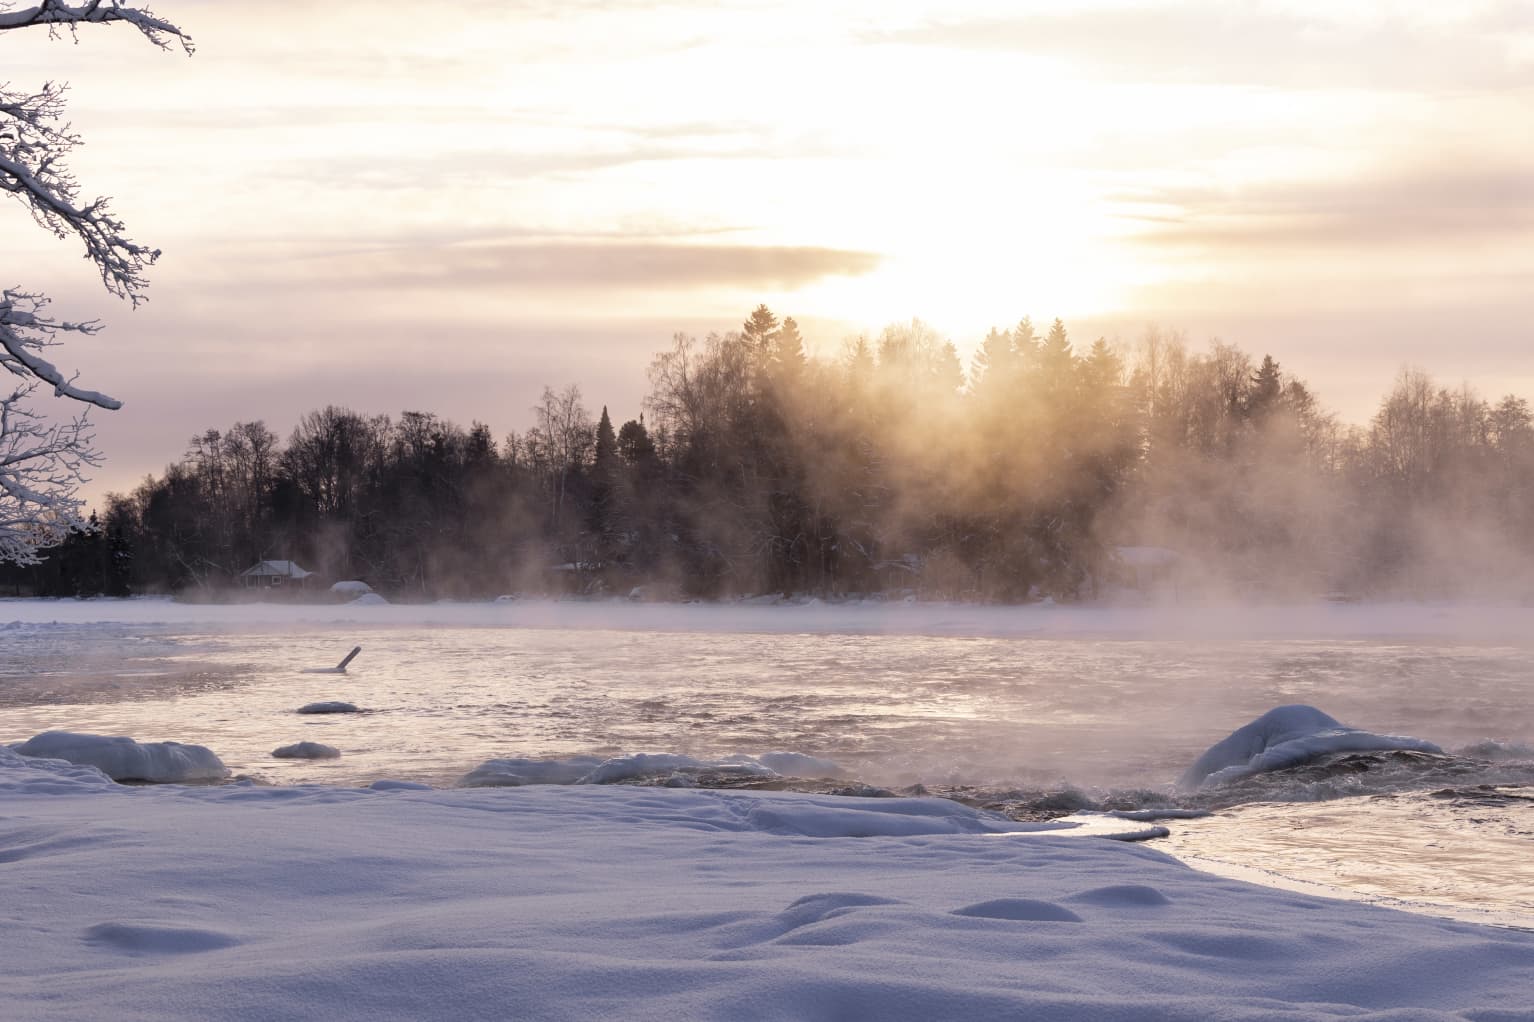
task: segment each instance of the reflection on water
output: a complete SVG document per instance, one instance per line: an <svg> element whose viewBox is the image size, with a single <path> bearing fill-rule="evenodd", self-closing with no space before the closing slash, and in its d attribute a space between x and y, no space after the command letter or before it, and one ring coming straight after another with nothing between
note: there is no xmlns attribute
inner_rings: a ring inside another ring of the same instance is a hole
<svg viewBox="0 0 1534 1022"><path fill-rule="evenodd" d="M675 751L705 759L783 749L836 760L859 782L974 797L1023 814L1148 805L1211 743L1274 705L1304 701L1371 731L1418 735L1452 749L1489 739L1534 740L1534 646L1403 639L1248 640L743 633L539 628L367 625L354 623L233 628L211 625L0 625L0 742L58 729L206 744L237 773L277 783L362 784L385 776L445 785L490 758ZM1162 847L1219 870L1268 870L1254 879L1305 879L1373 897L1460 906L1456 911L1522 923L1534 918L1529 801L1482 795L1457 764L1446 762L1399 786L1453 786L1454 797L1413 793L1316 803L1247 805L1203 821L1176 821ZM1283 794L1256 780L1241 801L1333 796L1360 790L1355 776L1332 768L1317 778L1291 777ZM319 762L273 759L272 750L304 739L338 747L343 758ZM302 716L296 708L320 700L345 700L370 711L358 715ZM1422 764L1370 766L1370 791L1393 790L1392 769L1422 772ZM303 668L332 666L356 643L364 650L345 675L304 674ZM1509 772L1495 783L1530 783ZM1120 807L1107 789L1130 793Z"/></svg>
<svg viewBox="0 0 1534 1022"><path fill-rule="evenodd" d="M1418 734L1451 748L1483 739L1534 737L1534 650L1518 647L1360 641L1167 641L842 635L705 634L557 629L301 627L278 632L120 626L30 626L0 635L0 739L16 740L53 728L208 744L234 769L280 782L364 783L382 775L445 784L490 757L673 751L703 757L786 749L831 758L868 783L1156 787L1169 783L1211 742L1274 704L1311 701L1342 720L1379 731ZM342 748L343 759L326 763L273 761L270 750L306 738ZM304 717L291 712L308 702L346 700L373 711L359 717ZM359 642L364 650L345 676L303 674L304 667L330 666Z"/></svg>
<svg viewBox="0 0 1534 1022"><path fill-rule="evenodd" d="M1308 803L1256 804L1177 824L1156 846L1201 868L1241 879L1447 915L1464 920L1534 928L1534 788L1496 788L1488 786Z"/></svg>

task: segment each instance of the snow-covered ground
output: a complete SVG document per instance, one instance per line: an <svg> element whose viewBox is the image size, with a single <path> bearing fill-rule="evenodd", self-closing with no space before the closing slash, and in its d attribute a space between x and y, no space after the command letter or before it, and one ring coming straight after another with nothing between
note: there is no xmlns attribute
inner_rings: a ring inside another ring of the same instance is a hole
<svg viewBox="0 0 1534 1022"><path fill-rule="evenodd" d="M1534 936L1255 887L1191 870L1143 846L1029 830L948 801L605 787L453 790L115 786L93 771L0 753L0 962L0 1003L7 1020L178 1019L923 1019L1474 1019L1480 1022L1534 1018Z"/></svg>

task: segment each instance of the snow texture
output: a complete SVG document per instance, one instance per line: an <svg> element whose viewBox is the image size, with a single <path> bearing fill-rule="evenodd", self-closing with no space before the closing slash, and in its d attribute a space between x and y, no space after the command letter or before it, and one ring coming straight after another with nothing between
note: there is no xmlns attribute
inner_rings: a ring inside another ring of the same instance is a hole
<svg viewBox="0 0 1534 1022"><path fill-rule="evenodd" d="M1234 732L1204 752L1180 779L1180 786L1186 789L1223 784L1256 774L1289 768L1330 754L1392 750L1407 750L1440 754L1444 751L1433 743L1417 738L1377 734L1345 725L1312 706L1295 704L1274 708Z"/></svg>
<svg viewBox="0 0 1534 1022"><path fill-rule="evenodd" d="M1534 936L1247 885L1189 869L1145 846L1061 837L946 801L587 786L432 791L226 786L126 788L0 750L0 866L6 873L0 992L8 1022L89 1022L114 1018L232 1020L267 1018L628 1020L755 1019L1048 1019L1060 1022L1322 1019L1380 1022L1527 1019L1534 1000Z"/></svg>
<svg viewBox="0 0 1534 1022"><path fill-rule="evenodd" d="M342 755L339 750L331 746L320 743L307 741L303 741L277 748L270 754L276 758L307 759L323 759L338 758Z"/></svg>
<svg viewBox="0 0 1534 1022"><path fill-rule="evenodd" d="M197 745L187 745L171 741L143 743L121 736L105 736L57 731L49 731L10 747L21 756L67 761L76 765L94 767L115 781L137 781L157 783L181 783L197 781L223 780L230 772L210 749Z"/></svg>

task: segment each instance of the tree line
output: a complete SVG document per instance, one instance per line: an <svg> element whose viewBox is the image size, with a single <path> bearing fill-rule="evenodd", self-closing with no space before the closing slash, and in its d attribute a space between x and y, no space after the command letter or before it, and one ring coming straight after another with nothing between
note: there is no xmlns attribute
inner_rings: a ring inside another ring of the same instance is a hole
<svg viewBox="0 0 1534 1022"><path fill-rule="evenodd" d="M129 494L114 495L40 565L7 569L11 586L44 593L218 592L259 559L291 559L331 580L357 578L398 599L471 598L514 592L640 593L665 598L770 594L912 594L923 598L1014 601L1090 599L1125 587L1176 592L1219 589L1258 597L1521 594L1534 529L1534 417L1522 397L1492 401L1403 369L1367 425L1346 426L1279 364L1217 341L1197 351L1176 335L1150 331L1134 345L1076 344L1058 319L1041 333L1028 319L988 335L966 367L954 346L918 320L846 343L835 357L810 357L796 323L759 306L738 330L697 338L680 334L652 359L643 413L616 426L604 407L594 416L577 386L545 389L528 430L497 439L481 422L464 428L429 412L380 417L333 406L305 415L284 441L260 421L196 435L182 459ZM1149 574L1134 551L1155 550Z"/></svg>

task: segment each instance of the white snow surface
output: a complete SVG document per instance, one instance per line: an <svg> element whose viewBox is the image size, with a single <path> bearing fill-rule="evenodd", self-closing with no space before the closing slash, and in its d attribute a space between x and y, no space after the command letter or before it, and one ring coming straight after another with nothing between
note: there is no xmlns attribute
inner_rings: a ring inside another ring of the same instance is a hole
<svg viewBox="0 0 1534 1022"><path fill-rule="evenodd" d="M1183 776L1179 784L1185 788L1219 785L1256 774L1289 768L1331 754L1354 752L1405 750L1440 754L1444 751L1432 742L1408 736L1381 735L1345 725L1312 706L1294 704L1274 708L1238 729L1203 753Z"/></svg>
<svg viewBox="0 0 1534 1022"><path fill-rule="evenodd" d="M1526 1020L1534 1000L1534 936L1262 888L1194 871L1144 846L1058 837L941 799L847 799L809 795L591 786L461 790L217 787L119 788L92 772L0 751L0 862L5 888L0 995L10 1022L87 1022L110 1019L598 1019L1043 1019L1091 1022L1215 1019Z"/></svg>
<svg viewBox="0 0 1534 1022"><path fill-rule="evenodd" d="M86 734L50 730L11 747L19 755L64 761L80 766L93 767L115 781L131 780L158 783L222 780L230 773L215 753L203 746L177 743L173 741L140 743L129 737Z"/></svg>
<svg viewBox="0 0 1534 1022"><path fill-rule="evenodd" d="M369 584L360 580L342 580L334 583L329 587L329 591L334 594L359 596L373 591Z"/></svg>

